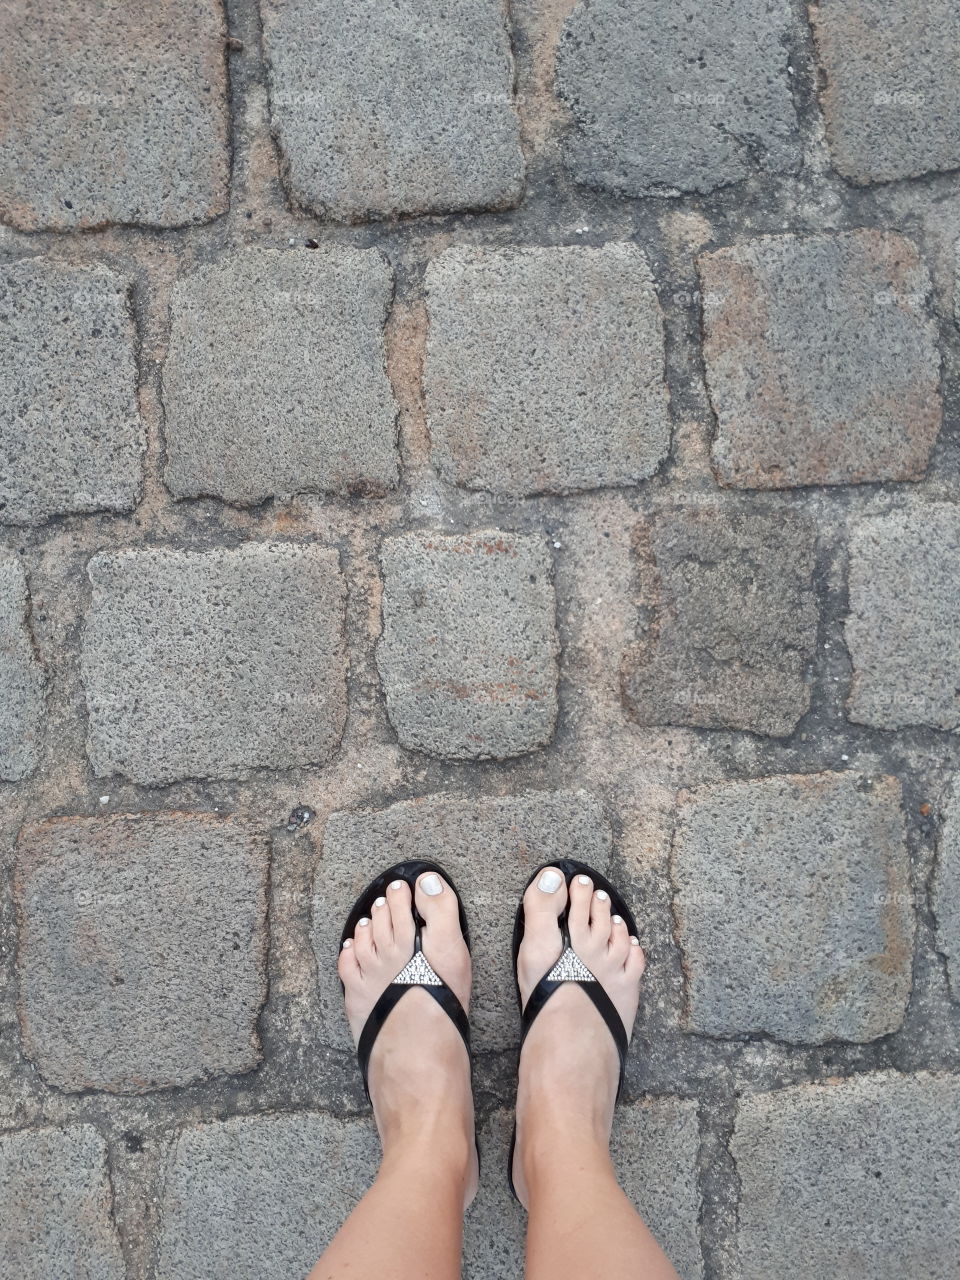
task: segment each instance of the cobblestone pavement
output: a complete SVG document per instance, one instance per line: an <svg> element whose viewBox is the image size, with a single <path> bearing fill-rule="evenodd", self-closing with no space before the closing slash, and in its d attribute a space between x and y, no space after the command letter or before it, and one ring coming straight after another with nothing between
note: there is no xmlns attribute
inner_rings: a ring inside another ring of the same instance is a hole
<svg viewBox="0 0 960 1280"><path fill-rule="evenodd" d="M960 1272L960 344L955 315L960 209L960 24L955 0L651 0L419 0L227 0L147 0L135 5L15 0L0 7L0 402L0 1275L5 1280L290 1280L303 1274L364 1187L377 1154L332 970L341 918L370 871L406 853L441 857L465 888L476 937L476 1078L484 1151L483 1190L467 1221L467 1277L518 1276L523 1225L502 1178L518 1035L507 952L510 913L524 879L540 861L577 853L618 878L637 905L651 965L615 1139L619 1169L686 1280L957 1280Z"/></svg>

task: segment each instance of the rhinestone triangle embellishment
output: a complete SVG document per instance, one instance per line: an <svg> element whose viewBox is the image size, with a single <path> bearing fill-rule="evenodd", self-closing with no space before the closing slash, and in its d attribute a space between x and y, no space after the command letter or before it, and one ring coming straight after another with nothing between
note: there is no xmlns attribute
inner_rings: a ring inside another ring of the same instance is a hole
<svg viewBox="0 0 960 1280"><path fill-rule="evenodd" d="M421 951L417 951L403 969L392 981L391 985L444 986L443 981L432 968Z"/></svg>
<svg viewBox="0 0 960 1280"><path fill-rule="evenodd" d="M567 946L560 958L546 976L545 980L554 982L577 981L595 981L594 975L587 968L571 947Z"/></svg>

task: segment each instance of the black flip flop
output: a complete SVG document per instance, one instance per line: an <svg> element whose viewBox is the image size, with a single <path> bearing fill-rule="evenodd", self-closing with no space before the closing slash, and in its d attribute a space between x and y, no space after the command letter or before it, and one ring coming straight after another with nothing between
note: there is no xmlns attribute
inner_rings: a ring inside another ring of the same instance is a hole
<svg viewBox="0 0 960 1280"><path fill-rule="evenodd" d="M525 1006L520 991L517 966L519 950L525 933L525 919L522 896L517 912L513 934L512 955L518 1005L521 1013L520 1051L534 1022L551 996L565 983L575 982L586 992L609 1030L617 1048L619 1063L618 1101L623 1089L629 1037L618 1011L604 988L576 953L571 944L568 925L569 891L567 904L559 918L563 948L559 958L535 986ZM604 890L610 897L612 913L622 916L631 937L639 936L634 916L617 889L602 875L586 864L570 858L542 864L527 881L523 893L549 867L556 867L564 876L568 890L574 876L588 875L593 883L593 890ZM513 1165L517 1131L514 1124L508 1160L508 1174L510 1189L518 1200L513 1180Z"/></svg>
<svg viewBox="0 0 960 1280"><path fill-rule="evenodd" d="M364 1025L358 1042L357 1055L365 1090L369 1101L368 1073L370 1056L377 1038L389 1015L405 993L412 988L421 987L433 997L455 1025L470 1056L470 1033L468 1017L457 996L426 960L421 948L421 931L425 922L413 903L413 914L416 928L413 955L381 994ZM397 880L404 880L413 892L417 879L426 872L437 873L452 890L457 900L460 926L469 951L470 945L466 916L461 898L447 873L437 863L421 860L411 860L397 864L383 872L370 883L352 908L341 935L341 950L344 940L353 937L360 919L371 917L373 902L380 897L385 897L390 884Z"/></svg>

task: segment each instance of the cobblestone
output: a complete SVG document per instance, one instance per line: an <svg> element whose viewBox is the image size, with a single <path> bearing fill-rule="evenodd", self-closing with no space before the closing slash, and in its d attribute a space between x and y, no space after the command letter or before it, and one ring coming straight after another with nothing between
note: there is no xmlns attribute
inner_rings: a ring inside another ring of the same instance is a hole
<svg viewBox="0 0 960 1280"><path fill-rule="evenodd" d="M136 1092L181 1084L213 1074L245 1072L259 1063L260 1051L256 1020L265 995L267 849L264 840L234 822L201 815L163 813L52 820L26 829L19 844L16 891L20 926L19 964L22 1031L26 1050L50 1083L69 1091L91 1088Z"/></svg>
<svg viewBox="0 0 960 1280"><path fill-rule="evenodd" d="M795 516L742 515L736 510L691 508L662 512L638 525L635 535L640 583L641 625L638 640L625 654L622 666L624 701L640 725L691 725L745 729L758 734L789 736L810 704L804 670L816 647L817 602L812 580L815 542L813 529Z"/></svg>
<svg viewBox="0 0 960 1280"><path fill-rule="evenodd" d="M446 478L460 485L513 495L584 490L601 486L634 484L654 473L668 452L670 438L664 370L662 317L645 255L632 244L613 244L600 248L451 249L432 261L427 272L430 325L425 391L435 464Z"/></svg>
<svg viewBox="0 0 960 1280"><path fill-rule="evenodd" d="M518 202L523 189L524 165L512 89L513 65L503 11L498 0L461 0L455 9L436 0L423 4L368 5L360 0L264 0L262 7L266 48L269 60L272 120L283 156L286 182L296 203L327 217L346 222L408 214L506 208Z"/></svg>
<svg viewBox="0 0 960 1280"><path fill-rule="evenodd" d="M13 556L0 554L0 779L16 781L30 775L38 764L44 705L44 673L34 650L27 620L28 588L23 568Z"/></svg>
<svg viewBox="0 0 960 1280"><path fill-rule="evenodd" d="M799 166L800 152L787 68L787 38L790 20L787 4L714 0L707 4L660 2L639 7L626 0L579 0L561 36L556 84L576 123L566 149L567 164L578 182L630 196L684 192L706 192L740 181L757 171L792 174Z"/></svg>
<svg viewBox="0 0 960 1280"><path fill-rule="evenodd" d="M952 0L912 0L904 5L891 0L815 0L810 9L823 77L821 99L833 161L839 172L856 183L886 182L960 167L960 88L955 77L944 72L960 60L960 33Z"/></svg>
<svg viewBox="0 0 960 1280"><path fill-rule="evenodd" d="M731 1146L741 1184L738 1214L740 1275L745 1280L770 1280L770 1276L789 1276L795 1280L821 1280L826 1275L875 1277L922 1276L926 1280L954 1280L960 1243L960 1219L954 1210L960 1191L960 1166L955 1158L960 1138L960 1077L918 1074L910 1078L889 1071L824 1085L808 1085L742 1098Z"/></svg>
<svg viewBox="0 0 960 1280"><path fill-rule="evenodd" d="M24 230L90 228L117 222L170 228L208 220L227 210L229 165L224 15L216 0L171 0L167 3L91 5L82 0L66 0L54 10L39 0L18 0L0 13L0 46L10 53L0 85L0 111L6 142L0 161L0 218Z"/></svg>
<svg viewBox="0 0 960 1280"><path fill-rule="evenodd" d="M911 987L914 919L898 779L869 780L851 773L822 773L718 784L679 796L678 821L671 861L675 914L686 982L686 1026L714 1037L763 1032L797 1044L840 1040L869 1041L900 1027Z"/></svg>
<svg viewBox="0 0 960 1280"><path fill-rule="evenodd" d="M854 671L847 709L851 720L888 729L924 723L947 731L960 728L960 596L957 592L955 566L960 543L960 512L952 504L933 504L860 521L850 535L849 612L844 629Z"/></svg>
<svg viewBox="0 0 960 1280"><path fill-rule="evenodd" d="M344 590L334 551L309 544L260 543L201 553L149 548L98 555L88 565L94 592L84 637L82 662L89 717L89 752L95 771L102 777L116 772L143 782L166 782L183 777L234 777L254 767L279 768L327 761L338 746L346 711L343 633Z"/></svg>
<svg viewBox="0 0 960 1280"><path fill-rule="evenodd" d="M327 822L314 897L314 943L324 1025L332 1045L345 1049L351 1046L335 964L343 920L368 882L390 864L413 858L433 859L446 868L464 900L470 925L474 972L474 991L471 1009L474 1047L481 1053L514 1048L518 1042L519 1024L510 954L515 906L527 880L540 865L563 858L578 858L604 872L611 856L611 832L601 807L584 792L533 792L474 801L436 796L395 804L383 810L336 811Z"/></svg>
<svg viewBox="0 0 960 1280"><path fill-rule="evenodd" d="M944 812L938 847L932 897L937 926L937 941L939 949L945 957L953 999L960 1001L960 789L955 782Z"/></svg>
<svg viewBox="0 0 960 1280"><path fill-rule="evenodd" d="M186 1128L177 1140L168 1160L161 1210L161 1229L157 1280L210 1280L210 1276L232 1276L239 1280L284 1280L307 1274L371 1180L379 1159L379 1144L373 1124L368 1119L344 1120L325 1113L304 1113L242 1117Z"/></svg>
<svg viewBox="0 0 960 1280"><path fill-rule="evenodd" d="M311 251L251 250L205 267L178 284L174 292L171 345L164 372L167 452L166 483L177 498L214 494L234 503L256 504L269 497L307 491L379 494L397 483L396 411L384 366L383 328L393 280L386 260L377 252L340 249L334 254Z"/></svg>
<svg viewBox="0 0 960 1280"><path fill-rule="evenodd" d="M704 255L698 260L702 284L707 380L719 427L712 455L721 484L747 488L780 488L802 485L921 479L941 425L937 326L927 313L931 282L914 244L898 235L872 229L832 235L766 237Z"/></svg>
<svg viewBox="0 0 960 1280"><path fill-rule="evenodd" d="M128 298L129 282L105 267L71 266L39 257L3 264L0 275L0 523L35 525L54 515L101 510L130 511L141 495L144 434L138 409L134 327Z"/></svg>
<svg viewBox="0 0 960 1280"><path fill-rule="evenodd" d="M112 1198L108 1170L106 1145L93 1126L82 1124L59 1129L47 1128L0 1134L0 1253L3 1259L3 1274L17 1280L48 1280L55 1276L68 1276L83 1280L125 1280L126 1272L117 1233L111 1215Z"/></svg>
<svg viewBox="0 0 960 1280"><path fill-rule="evenodd" d="M507 758L544 746L552 737L557 713L557 641L550 557L542 539L489 530L466 536L413 533L385 540L381 553L384 578L383 635L378 648L378 661L390 717L402 745L434 755L460 759Z"/></svg>

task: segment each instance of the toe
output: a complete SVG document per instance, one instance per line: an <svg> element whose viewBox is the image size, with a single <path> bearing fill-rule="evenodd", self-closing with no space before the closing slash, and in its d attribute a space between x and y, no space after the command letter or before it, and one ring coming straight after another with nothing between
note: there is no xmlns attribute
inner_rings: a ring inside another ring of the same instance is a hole
<svg viewBox="0 0 960 1280"><path fill-rule="evenodd" d="M393 931L391 914L387 906L387 897L381 896L374 901L371 910L371 927L375 946L378 951L385 951L393 946Z"/></svg>
<svg viewBox="0 0 960 1280"><path fill-rule="evenodd" d="M589 939L590 912L593 893L593 883L588 875L576 875L569 886L570 904L568 919L571 941L575 949L584 947Z"/></svg>
<svg viewBox="0 0 960 1280"><path fill-rule="evenodd" d="M416 906L425 923L425 927L434 939L459 939L462 935L459 922L459 914L457 898L450 885L438 873L428 872L419 877L416 884L415 895Z"/></svg>
<svg viewBox="0 0 960 1280"><path fill-rule="evenodd" d="M353 949L362 972L365 967L370 967L375 960L376 952L370 920L367 916L358 921L354 937L354 944Z"/></svg>
<svg viewBox="0 0 960 1280"><path fill-rule="evenodd" d="M614 914L611 918L611 925L608 949L608 953L612 963L619 967L623 967L626 963L631 949L628 927L622 917Z"/></svg>
<svg viewBox="0 0 960 1280"><path fill-rule="evenodd" d="M639 981L643 974L646 966L646 957L644 951L636 937L630 937L629 952L626 961L625 968L627 973Z"/></svg>
<svg viewBox="0 0 960 1280"><path fill-rule="evenodd" d="M526 889L523 900L524 910L525 932L531 933L545 926L549 929L551 940L554 933L559 941L559 931L558 920L567 902L567 891L564 875L556 867L547 867L542 870Z"/></svg>
<svg viewBox="0 0 960 1280"><path fill-rule="evenodd" d="M590 905L590 924L591 940L596 943L605 946L609 943L611 932L611 903L609 894L604 889L599 889L593 895Z"/></svg>
<svg viewBox="0 0 960 1280"><path fill-rule="evenodd" d="M360 979L360 967L352 939L346 939L343 944L338 959L338 974L345 987Z"/></svg>
<svg viewBox="0 0 960 1280"><path fill-rule="evenodd" d="M400 879L391 883L387 891L387 905L389 910L395 945L404 952L412 952L415 936L415 924L412 912L412 894L409 885Z"/></svg>

